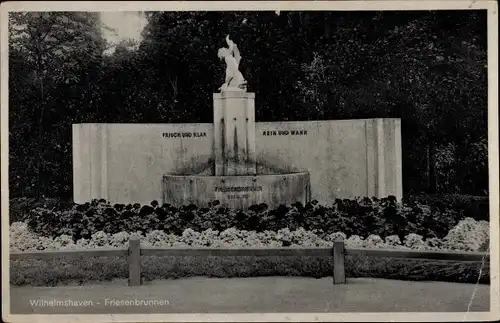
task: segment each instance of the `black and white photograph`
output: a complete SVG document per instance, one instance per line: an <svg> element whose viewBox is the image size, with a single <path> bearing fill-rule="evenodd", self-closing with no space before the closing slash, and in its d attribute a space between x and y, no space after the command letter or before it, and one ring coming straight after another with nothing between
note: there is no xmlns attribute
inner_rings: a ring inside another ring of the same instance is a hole
<svg viewBox="0 0 500 323"><path fill-rule="evenodd" d="M3 321L97 322L220 321L475 321L500 319L498 265L499 196L498 157L498 6L496 1L178 1L66 1L41 3L17 1L1 3L1 66L2 286Z"/></svg>

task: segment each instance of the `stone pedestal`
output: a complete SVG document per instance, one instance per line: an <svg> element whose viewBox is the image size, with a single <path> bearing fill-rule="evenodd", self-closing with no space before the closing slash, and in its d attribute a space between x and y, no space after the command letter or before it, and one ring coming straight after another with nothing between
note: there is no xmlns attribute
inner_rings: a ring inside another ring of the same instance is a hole
<svg viewBox="0 0 500 323"><path fill-rule="evenodd" d="M215 176L256 175L255 123L255 93L250 93L242 91L228 91L213 94L214 106L214 146L215 168Z"/></svg>

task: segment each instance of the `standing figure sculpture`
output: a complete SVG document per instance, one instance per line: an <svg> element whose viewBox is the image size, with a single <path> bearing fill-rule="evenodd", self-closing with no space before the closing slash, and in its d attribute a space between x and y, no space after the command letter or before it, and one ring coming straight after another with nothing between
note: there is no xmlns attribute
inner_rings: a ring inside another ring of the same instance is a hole
<svg viewBox="0 0 500 323"><path fill-rule="evenodd" d="M241 60L241 56L236 44L231 40L227 34L226 40L228 48L223 47L218 50L218 55L219 59L224 59L227 65L226 70L225 82L219 89L221 92L229 90L240 90L246 91L246 82L243 76L239 70L239 64Z"/></svg>

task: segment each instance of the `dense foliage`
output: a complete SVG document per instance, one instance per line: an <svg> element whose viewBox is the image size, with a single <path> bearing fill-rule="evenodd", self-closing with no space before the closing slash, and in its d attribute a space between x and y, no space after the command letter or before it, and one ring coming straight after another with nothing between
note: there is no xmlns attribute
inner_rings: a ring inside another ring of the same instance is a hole
<svg viewBox="0 0 500 323"><path fill-rule="evenodd" d="M160 205L155 200L149 205L128 205L118 204L112 205L103 200L95 200L89 203L57 208L38 207L30 211L23 220L27 222L31 230L45 237L69 236L76 240L83 238L89 239L95 233L101 231L107 234L114 234L120 232L151 232L155 230L180 235L188 228L195 231L214 230L219 232L231 228L242 230L261 232L270 230L276 232L282 229L296 230L301 227L322 237L337 232L342 232L348 237L355 235L365 238L371 235L376 235L383 238L396 234L402 242L408 234L418 234L425 238L444 238L459 221L469 216L455 210L434 208L414 202L409 204L399 203L392 197L383 199L368 199L338 200L330 207L325 207L314 201L305 205L297 203L292 206L281 206L275 209L270 209L264 204L251 206L248 211L233 210L223 207L215 200L210 208L199 208L194 205L185 206L177 208L167 204Z"/></svg>
<svg viewBox="0 0 500 323"><path fill-rule="evenodd" d="M104 55L107 46L101 36L98 15L94 13L47 12L43 13L11 13L9 57L9 175L11 196L71 196L71 124L86 122L212 122L211 95L223 82L223 65L216 57L216 49L224 45L224 36L229 32L242 51L241 69L249 83L249 90L257 93L256 114L257 121L304 120L391 117L402 118L403 160L403 178L405 193L451 193L485 195L488 189L487 119L486 11L450 11L284 12L146 12L148 23L143 32L143 40L136 50L125 43L117 47L112 55Z"/></svg>

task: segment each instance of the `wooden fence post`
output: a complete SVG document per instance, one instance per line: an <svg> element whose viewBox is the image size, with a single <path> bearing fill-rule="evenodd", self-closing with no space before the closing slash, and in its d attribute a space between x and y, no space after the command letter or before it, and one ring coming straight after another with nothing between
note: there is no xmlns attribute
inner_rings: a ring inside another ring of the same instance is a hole
<svg viewBox="0 0 500 323"><path fill-rule="evenodd" d="M136 236L137 235L132 235L129 240L128 256L129 272L129 278L128 280L129 286L141 286L141 265L140 242L140 237Z"/></svg>
<svg viewBox="0 0 500 323"><path fill-rule="evenodd" d="M338 240L334 242L333 251L333 284L342 284L346 283L344 262L345 252L344 253L345 248L343 240Z"/></svg>

